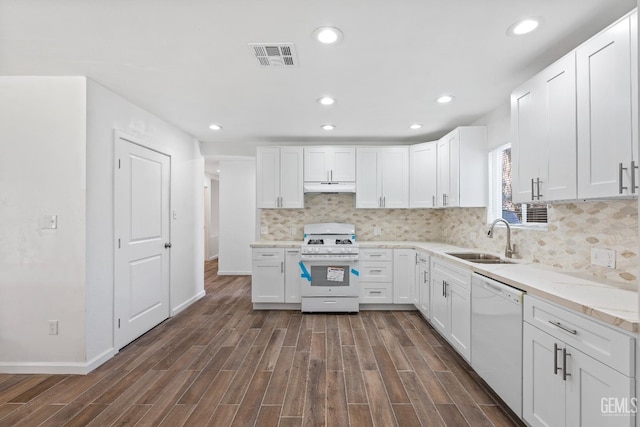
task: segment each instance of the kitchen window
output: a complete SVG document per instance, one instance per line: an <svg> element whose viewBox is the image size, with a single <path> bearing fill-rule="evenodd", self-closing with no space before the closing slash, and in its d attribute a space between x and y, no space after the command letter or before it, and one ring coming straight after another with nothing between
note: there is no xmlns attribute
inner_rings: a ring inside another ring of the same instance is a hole
<svg viewBox="0 0 640 427"><path fill-rule="evenodd" d="M488 219L488 223L498 218L503 218L513 226L521 228L542 229L547 230L547 203L513 203L512 198L512 177L511 144L506 144L489 152L489 203L487 211Z"/></svg>

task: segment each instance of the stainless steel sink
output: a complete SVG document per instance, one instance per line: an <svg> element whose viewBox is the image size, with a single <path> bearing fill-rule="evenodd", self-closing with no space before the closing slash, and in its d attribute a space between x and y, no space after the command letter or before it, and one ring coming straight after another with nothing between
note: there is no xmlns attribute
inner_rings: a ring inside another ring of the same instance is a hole
<svg viewBox="0 0 640 427"><path fill-rule="evenodd" d="M511 264L512 262L491 254L483 253L468 252L464 253L446 253L449 255L471 262L475 263L490 264Z"/></svg>

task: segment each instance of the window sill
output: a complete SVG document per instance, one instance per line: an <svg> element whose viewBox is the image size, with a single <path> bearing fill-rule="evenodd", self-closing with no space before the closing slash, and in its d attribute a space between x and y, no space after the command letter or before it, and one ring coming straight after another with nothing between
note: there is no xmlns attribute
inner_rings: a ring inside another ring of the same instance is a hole
<svg viewBox="0 0 640 427"><path fill-rule="evenodd" d="M513 229L521 230L540 231L548 231L548 224L510 224L510 228ZM506 227L503 223L499 223L495 226L502 227ZM491 222L487 222L487 226L491 226Z"/></svg>

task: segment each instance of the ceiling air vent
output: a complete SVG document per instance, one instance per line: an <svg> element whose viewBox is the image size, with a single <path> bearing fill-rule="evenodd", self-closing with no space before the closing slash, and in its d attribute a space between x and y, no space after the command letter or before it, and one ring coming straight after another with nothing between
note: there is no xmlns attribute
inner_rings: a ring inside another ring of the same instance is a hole
<svg viewBox="0 0 640 427"><path fill-rule="evenodd" d="M258 61L260 66L267 67L296 67L298 63L293 42L291 43L267 44L263 43L249 43L249 46Z"/></svg>

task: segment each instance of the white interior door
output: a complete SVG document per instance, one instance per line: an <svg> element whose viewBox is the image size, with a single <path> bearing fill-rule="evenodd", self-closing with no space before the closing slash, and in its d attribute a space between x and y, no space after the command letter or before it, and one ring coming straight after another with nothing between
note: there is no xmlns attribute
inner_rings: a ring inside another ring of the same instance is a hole
<svg viewBox="0 0 640 427"><path fill-rule="evenodd" d="M114 344L116 349L120 349L164 320L169 317L169 237L170 157L139 145L134 139L121 134L116 134L115 143L115 178L114 211L115 251L114 317L115 323Z"/></svg>

